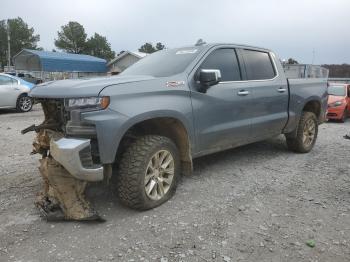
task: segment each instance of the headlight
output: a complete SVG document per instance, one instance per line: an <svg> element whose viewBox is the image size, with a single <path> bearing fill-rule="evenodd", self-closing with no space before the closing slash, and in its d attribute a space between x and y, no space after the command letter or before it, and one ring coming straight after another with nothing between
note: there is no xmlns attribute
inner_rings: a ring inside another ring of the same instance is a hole
<svg viewBox="0 0 350 262"><path fill-rule="evenodd" d="M330 107L337 107L342 105L342 101L337 101L331 104L330 103Z"/></svg>
<svg viewBox="0 0 350 262"><path fill-rule="evenodd" d="M110 101L109 97L85 97L81 98L71 98L66 100L65 102L65 106L69 109L85 108L96 109L104 109L108 107Z"/></svg>

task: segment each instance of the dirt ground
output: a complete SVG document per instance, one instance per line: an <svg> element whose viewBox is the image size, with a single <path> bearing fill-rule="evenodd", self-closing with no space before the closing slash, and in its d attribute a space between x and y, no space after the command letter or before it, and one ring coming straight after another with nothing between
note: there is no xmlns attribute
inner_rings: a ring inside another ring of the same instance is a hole
<svg viewBox="0 0 350 262"><path fill-rule="evenodd" d="M319 137L314 150L308 154L295 154L287 151L283 137L276 138L194 160L194 175L182 178L174 198L156 209L144 212L134 211L119 205L111 187L100 183L89 188L89 197L99 212L107 221L103 223L47 222L41 219L33 204L36 193L41 189L41 180L37 169L39 156L30 156L33 133L21 135L20 130L34 123L42 122L42 112L37 106L32 112L24 114L8 111L0 112L0 261L200 261L350 261L350 141L342 137L350 131L350 120L346 123L327 123L320 126ZM315 247L310 247L305 243L310 240L315 241Z"/></svg>

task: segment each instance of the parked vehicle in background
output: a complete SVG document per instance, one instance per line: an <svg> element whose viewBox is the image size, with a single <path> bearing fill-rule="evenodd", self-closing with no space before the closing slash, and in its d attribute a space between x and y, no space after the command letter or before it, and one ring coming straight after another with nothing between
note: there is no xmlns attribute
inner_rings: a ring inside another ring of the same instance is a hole
<svg viewBox="0 0 350 262"><path fill-rule="evenodd" d="M11 73L6 73L6 74L18 77L19 78L20 78L25 81L33 84L39 84L43 82L41 79L35 77L29 73L23 73L9 72Z"/></svg>
<svg viewBox="0 0 350 262"><path fill-rule="evenodd" d="M11 75L0 73L0 109L9 108L15 108L21 112L29 112L32 108L32 99L27 95L34 86L34 84L27 82L22 79L15 77Z"/></svg>
<svg viewBox="0 0 350 262"><path fill-rule="evenodd" d="M330 119L339 120L343 123L345 121L349 114L350 106L350 84L333 83L329 85L328 90L329 97L328 100L328 105L327 118Z"/></svg>
<svg viewBox="0 0 350 262"><path fill-rule="evenodd" d="M31 95L46 108L50 108L50 114L46 114L45 123L56 122L55 131L62 133L63 138L51 141L50 153L54 159L67 169L71 175L80 180L98 181L112 174L108 171L114 169L117 182L117 191L120 199L127 206L141 210L153 208L165 202L174 194L180 173L191 173L193 158L263 140L279 135L284 133L289 150L301 153L308 153L315 144L318 132L318 125L324 121L327 107L327 80L319 78L310 79L287 79L279 60L271 50L243 45L225 44L210 44L205 45L159 51L144 58L131 66L117 76L106 78L57 81L38 85L31 91Z"/></svg>

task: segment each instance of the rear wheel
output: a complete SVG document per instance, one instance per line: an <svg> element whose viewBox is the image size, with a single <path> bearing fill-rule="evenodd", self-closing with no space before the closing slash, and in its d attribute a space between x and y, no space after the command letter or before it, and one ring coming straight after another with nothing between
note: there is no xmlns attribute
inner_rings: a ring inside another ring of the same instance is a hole
<svg viewBox="0 0 350 262"><path fill-rule="evenodd" d="M315 114L311 112L303 111L297 128L297 132L296 137L292 138L288 137L288 135L286 135L286 140L288 148L293 151L301 153L306 153L310 151L313 147L316 141L318 133L318 123L317 118Z"/></svg>
<svg viewBox="0 0 350 262"><path fill-rule="evenodd" d="M22 94L18 97L16 107L17 111L22 112L28 112L32 109L33 103L31 98L26 94Z"/></svg>
<svg viewBox="0 0 350 262"><path fill-rule="evenodd" d="M147 135L139 138L128 146L122 156L120 162L117 177L117 191L120 201L125 205L134 209L145 210L153 208L160 205L170 199L175 194L177 182L180 172L180 167L178 150L175 144L168 138L162 136L152 135Z"/></svg>

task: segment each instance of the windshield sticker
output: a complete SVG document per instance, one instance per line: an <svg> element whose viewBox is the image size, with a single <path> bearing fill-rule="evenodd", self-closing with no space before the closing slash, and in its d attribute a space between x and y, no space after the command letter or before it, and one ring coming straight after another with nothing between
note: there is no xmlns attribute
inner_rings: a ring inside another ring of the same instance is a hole
<svg viewBox="0 0 350 262"><path fill-rule="evenodd" d="M187 50L180 50L176 52L176 55L189 54L193 54L197 52L199 50L197 49L189 49Z"/></svg>

